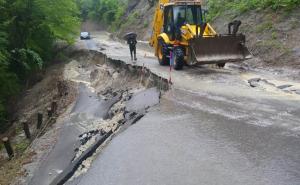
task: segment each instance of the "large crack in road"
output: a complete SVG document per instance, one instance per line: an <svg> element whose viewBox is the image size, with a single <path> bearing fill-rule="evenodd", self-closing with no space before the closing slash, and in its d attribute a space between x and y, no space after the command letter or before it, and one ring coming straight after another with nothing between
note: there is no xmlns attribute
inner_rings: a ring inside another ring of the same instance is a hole
<svg viewBox="0 0 300 185"><path fill-rule="evenodd" d="M86 66L73 62L77 72L68 72L72 80L85 85L83 89L90 89L91 92L84 93L87 99L94 99L111 100L120 92L129 92L122 95L121 101L115 102L112 110L116 113L108 116L115 123L120 121L112 119L120 113L129 112L129 106L146 108L153 106L157 99L144 104L145 100L151 99L144 90L149 87L155 87L160 90L168 90L167 79L172 78L173 85L167 92L163 94L159 104L148 109L148 113L135 124L120 132L104 147L100 148L79 170L67 184L110 184L114 185L153 184L157 185L206 184L230 185L234 184L265 185L298 185L300 181L300 112L299 95L292 90L283 90L277 87L284 85L282 80L277 80L266 74L254 74L232 68L219 69L203 67L192 68L186 67L184 71L174 71L170 74L169 69L158 65L151 52L144 50L138 50L138 60L135 64L130 61L128 49L126 45L116 41L112 41L107 33L100 32L91 40L78 42L78 46L84 50L89 49L90 55L83 55L79 52L76 60L82 60ZM78 111L77 117L85 111L97 106L97 100L85 100L80 104L85 106L73 109ZM260 88L252 87L249 81L258 77L272 81L272 89L269 83L257 83ZM98 126L94 125L80 134L85 133L87 137L94 138L87 131L104 129L98 125L104 120L93 119ZM90 118L81 115L80 122L86 124ZM45 175L48 179L55 179L45 170ZM299 83L291 82L297 91ZM75 133L73 137L78 137L79 133ZM102 62L96 63L92 61L100 61L100 57ZM89 95L97 92L97 96ZM89 57L94 59L86 62ZM135 100L129 103L128 99ZM140 111L132 109L135 113Z"/></svg>
<svg viewBox="0 0 300 185"><path fill-rule="evenodd" d="M33 167L29 166L27 170L33 173L33 177L27 179L29 184L62 184L74 175L73 179L85 172L92 161L100 141L103 136L110 136L128 127L142 117L150 107L159 103L160 92L168 89L168 84L166 80L154 75L147 70L141 67L136 68L120 61L107 60L106 56L100 53L75 49L72 60L65 65L64 74L64 80L73 82L73 84L77 84L78 95L68 114L63 115L58 119L62 123L59 129L59 135L56 142L50 152L41 157L42 161L39 166Z"/></svg>

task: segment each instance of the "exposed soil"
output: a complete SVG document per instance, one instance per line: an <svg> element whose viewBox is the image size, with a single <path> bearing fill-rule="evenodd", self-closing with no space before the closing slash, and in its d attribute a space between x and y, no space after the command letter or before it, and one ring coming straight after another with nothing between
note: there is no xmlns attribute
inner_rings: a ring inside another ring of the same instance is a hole
<svg viewBox="0 0 300 185"><path fill-rule="evenodd" d="M284 69L279 69L282 67L286 68L286 72L297 70L299 73L300 65L300 51L299 44L300 40L299 36L300 30L300 7L291 12L277 11L278 12L268 9L263 11L261 10L255 10L236 16L231 12L227 12L220 16L212 23L213 25L219 33L227 33L227 23L233 20L241 20L242 24L240 28L240 32L245 33L247 40L247 45L251 51L255 58L244 63L253 68L259 68L267 70L277 69L277 72L284 72Z"/></svg>
<svg viewBox="0 0 300 185"><path fill-rule="evenodd" d="M242 66L247 69L256 70L269 71L275 75L283 73L289 75L293 79L299 80L300 68L300 49L299 47L300 39L299 35L300 31L300 8L297 8L290 12L268 10L254 10L236 16L236 12L228 11L219 15L212 23L213 26L219 34L223 34L228 32L228 23L234 20L242 20L242 25L239 30L246 35L247 41L247 45L254 56L253 59L243 62ZM124 23L116 34L120 39L127 32L139 30L138 33L138 39L148 41L151 35L152 29L152 20L156 6L150 7L147 0L131 0L124 16Z"/></svg>
<svg viewBox="0 0 300 185"><path fill-rule="evenodd" d="M130 0L129 3L128 8L127 6L125 17L124 15L123 20L124 24L120 27L120 29L116 31L115 36L116 34L119 38L123 38L124 35L129 32L136 32L138 29L138 39L141 40L149 40L150 37L152 32L152 24L153 16L155 12L155 9L149 5L148 0Z"/></svg>
<svg viewBox="0 0 300 185"><path fill-rule="evenodd" d="M110 131L116 132L126 119L130 119L138 114L139 110L126 110L125 107L127 103L135 94L143 92L146 88L157 87L161 90L168 90L168 81L151 73L149 70L143 67L129 65L121 61L110 59L98 52L84 50L75 49L68 52L70 59L64 63L53 66L48 69L42 81L36 84L33 88L29 90L17 106L15 129L11 133L11 138L13 145L17 152L16 157L9 161L3 148L1 151L1 161L0 184L28 184L35 173L39 168L50 153L57 142L66 121L70 119L79 121L75 124L80 124L85 130L82 134L78 136L77 140L82 141L82 145L74 150L75 159L81 155L88 148L92 145L98 134L106 133ZM78 90L81 85L85 86L98 96L98 98L107 101L115 98L120 95L120 98L109 109L107 116L103 119L94 119L87 117L81 121L80 116L86 117L83 115L76 116L74 112L75 101L78 96ZM30 125L30 129L33 135L33 142L27 141L23 133L21 121L26 120ZM53 101L57 102L58 108L54 119L48 119L47 115L47 111ZM42 131L36 129L37 113L42 112L44 116L44 123ZM84 172L92 160L88 159L84 163L79 170ZM143 111L152 105L145 104L133 106L142 107ZM54 172L46 172L51 177ZM59 174L62 170L55 170ZM23 177L14 181L19 176ZM78 171L77 175L83 173ZM145 96L146 95L142 95L142 100Z"/></svg>
<svg viewBox="0 0 300 185"><path fill-rule="evenodd" d="M35 151L30 150L26 150L30 142L25 136L23 132L23 127L22 122L26 121L29 125L31 134L33 139L37 137L50 128L54 122L49 119L47 115L47 109L51 107L52 102L57 102L57 109L54 115L58 115L63 113L68 105L73 101L76 95L76 91L74 91L74 85L70 82L64 80L62 75L64 63L60 63L48 68L42 80L35 85L25 93L14 108L16 110L13 116L15 121L9 131L2 135L10 138L13 147L15 152L15 157L8 162L5 150L2 148L0 152L0 165L1 169L0 176L0 184L10 184L17 175L25 174L25 172L19 167L30 162L35 154ZM38 112L43 113L43 130L37 130L36 126L37 122L37 116ZM47 127L44 126L47 122Z"/></svg>

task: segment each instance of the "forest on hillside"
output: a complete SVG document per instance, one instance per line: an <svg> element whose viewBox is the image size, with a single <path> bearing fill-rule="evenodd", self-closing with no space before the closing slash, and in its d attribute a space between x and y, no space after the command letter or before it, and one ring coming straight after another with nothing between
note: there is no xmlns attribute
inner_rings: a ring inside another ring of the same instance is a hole
<svg viewBox="0 0 300 185"><path fill-rule="evenodd" d="M60 40L69 43L73 43L76 35L78 34L80 21L78 8L76 2L72 0L52 0L50 4L48 0L0 0L0 85L0 132L5 131L9 125L9 119L7 109L8 105L12 103L11 98L20 95L21 91L34 81L35 77L51 59L53 56L53 47L56 41Z"/></svg>

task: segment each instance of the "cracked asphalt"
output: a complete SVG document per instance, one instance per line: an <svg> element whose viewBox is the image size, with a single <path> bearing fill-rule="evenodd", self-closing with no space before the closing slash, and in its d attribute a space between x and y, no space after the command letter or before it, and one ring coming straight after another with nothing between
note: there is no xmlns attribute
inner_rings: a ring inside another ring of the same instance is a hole
<svg viewBox="0 0 300 185"><path fill-rule="evenodd" d="M223 69L219 69L209 66L185 67L183 71L174 71L170 72L168 67L159 66L157 60L149 50L137 49L138 59L136 63L131 63L128 49L126 44L111 40L107 32L96 32L92 40L78 42L81 47L101 51L111 58L121 60L134 65L146 66L154 73L167 79L171 77L173 84L172 89L163 95L160 104L150 109L149 113L137 123L115 137L103 150L93 163L87 173L68 183L77 184L138 185L142 184L147 185L206 185L210 184L217 185L300 185L300 96L292 91L284 90L275 87L291 83L296 90L300 83L266 73L256 73L249 71L244 71L230 66ZM255 77L259 77L271 82L274 86L262 84L256 87L251 87L248 81Z"/></svg>

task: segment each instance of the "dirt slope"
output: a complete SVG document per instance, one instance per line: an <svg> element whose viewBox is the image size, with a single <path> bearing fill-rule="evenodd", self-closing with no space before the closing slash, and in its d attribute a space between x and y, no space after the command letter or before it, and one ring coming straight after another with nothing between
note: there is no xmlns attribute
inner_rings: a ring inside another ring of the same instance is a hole
<svg viewBox="0 0 300 185"><path fill-rule="evenodd" d="M247 35L247 44L255 57L251 60L244 62L245 65L255 69L260 68L264 70L274 70L278 73L293 71L293 76L299 74L300 66L300 33L300 8L298 8L288 13L284 11L274 11L269 9L263 10L255 10L247 12L237 16L230 10L219 15L212 23L212 24L218 33L227 33L227 23L233 20L241 20L243 24L242 24L240 31ZM138 38L142 40L147 40L150 38L152 29L152 22L155 6L151 7L148 2L148 0L130 0L124 18L124 23L116 33L120 38L125 32L134 31L138 33Z"/></svg>
<svg viewBox="0 0 300 185"><path fill-rule="evenodd" d="M289 13L282 11L263 10L254 10L235 17L231 13L227 13L217 18L212 24L220 33L227 33L227 23L233 20L241 20L242 24L240 31L246 35L247 39L247 45L255 57L257 57L256 60L252 60L248 63L255 67L265 67L269 68L276 67L284 67L300 69L300 40L299 36L300 30L300 8L298 8Z"/></svg>
<svg viewBox="0 0 300 185"><path fill-rule="evenodd" d="M123 20L124 23L116 33L118 37L122 37L125 33L133 31L138 33L138 39L143 40L147 40L150 38L152 29L152 21L154 13L154 7L150 6L148 2L148 0L129 0L125 15L124 14Z"/></svg>

